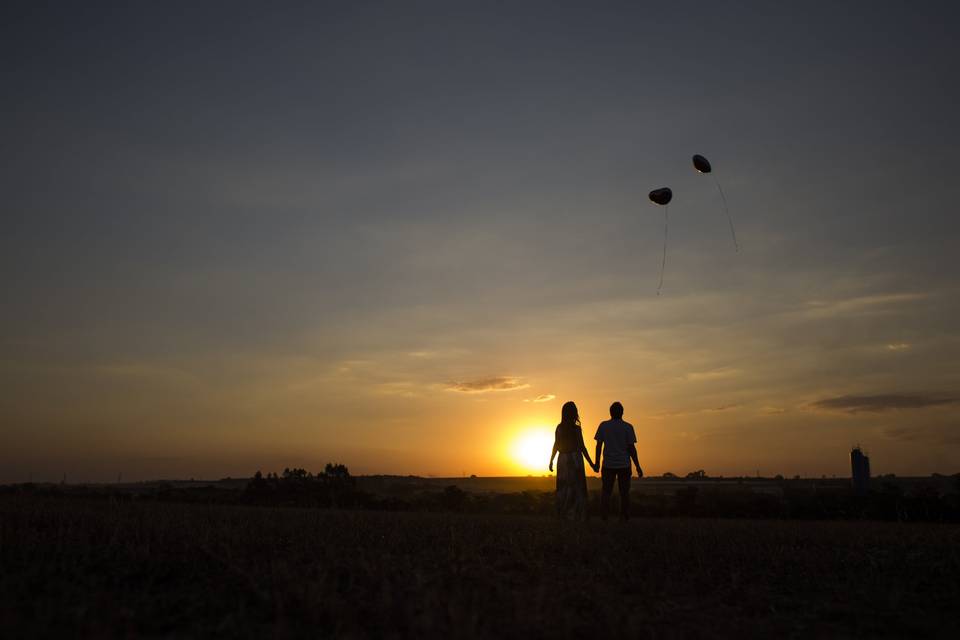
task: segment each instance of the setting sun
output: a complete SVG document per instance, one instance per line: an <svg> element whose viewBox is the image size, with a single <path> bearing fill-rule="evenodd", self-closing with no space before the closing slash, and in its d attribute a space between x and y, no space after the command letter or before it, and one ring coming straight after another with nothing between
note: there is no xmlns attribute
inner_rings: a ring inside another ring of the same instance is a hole
<svg viewBox="0 0 960 640"><path fill-rule="evenodd" d="M512 458L515 464L523 470L530 473L545 472L549 463L549 458L554 438L549 428L543 427L531 427L519 435L513 442L511 449Z"/></svg>

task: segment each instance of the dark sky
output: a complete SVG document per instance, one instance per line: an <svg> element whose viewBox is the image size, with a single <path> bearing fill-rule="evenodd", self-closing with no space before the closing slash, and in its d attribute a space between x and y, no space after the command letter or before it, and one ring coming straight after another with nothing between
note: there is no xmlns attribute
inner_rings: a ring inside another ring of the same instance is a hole
<svg viewBox="0 0 960 640"><path fill-rule="evenodd" d="M5 226L0 245L5 284L0 302L0 407L8 481L36 475L102 478L139 465L145 475L242 473L295 458L315 466L337 455L364 471L505 473L515 470L502 452L514 432L555 424L561 399L577 399L586 424L601 419L611 399L624 400L654 469L844 473L846 449L858 440L876 452L874 467L901 472L957 471L960 466L958 290L957 151L960 143L957 35L957 2L438 3L5 3L0 11L0 170ZM655 296L662 239L662 211L646 202L647 191L666 184L675 191L663 296ZM713 181L690 168L693 152L709 157L728 198L742 250L735 254ZM442 452L427 457L422 446L440 437Z"/></svg>

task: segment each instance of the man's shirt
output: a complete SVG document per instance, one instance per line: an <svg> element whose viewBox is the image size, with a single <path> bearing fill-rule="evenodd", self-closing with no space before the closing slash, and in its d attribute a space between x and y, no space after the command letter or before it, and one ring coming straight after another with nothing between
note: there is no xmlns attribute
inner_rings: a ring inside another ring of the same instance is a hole
<svg viewBox="0 0 960 640"><path fill-rule="evenodd" d="M603 467L610 468L630 468L629 447L637 441L633 426L621 419L612 419L600 423L595 436L595 440L603 443Z"/></svg>

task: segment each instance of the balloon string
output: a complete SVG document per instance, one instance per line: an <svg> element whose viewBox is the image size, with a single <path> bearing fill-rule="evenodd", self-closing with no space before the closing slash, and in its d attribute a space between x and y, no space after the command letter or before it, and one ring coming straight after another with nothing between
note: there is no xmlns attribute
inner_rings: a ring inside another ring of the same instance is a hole
<svg viewBox="0 0 960 640"><path fill-rule="evenodd" d="M724 211L728 219L730 229L736 252L739 253L739 246L731 217L729 211L726 199L719 182L715 175L713 176L717 187L722 199Z"/></svg>
<svg viewBox="0 0 960 640"><path fill-rule="evenodd" d="M668 228L668 220L669 206L667 205L664 209L665 213L664 224L664 235L663 250L659 282L657 290L657 296L660 296L661 290L662 289L665 266L667 248Z"/></svg>

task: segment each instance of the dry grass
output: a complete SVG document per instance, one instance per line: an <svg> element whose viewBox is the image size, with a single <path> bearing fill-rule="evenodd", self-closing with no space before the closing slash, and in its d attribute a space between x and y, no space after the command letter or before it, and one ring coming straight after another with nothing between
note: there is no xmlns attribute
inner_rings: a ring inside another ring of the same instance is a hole
<svg viewBox="0 0 960 640"><path fill-rule="evenodd" d="M409 513L346 512L6 497L0 500L0 619L5 637L71 636L282 637L553 637L878 636L957 636L960 625L960 527L944 525L661 519L621 523L561 523L547 518Z"/></svg>

